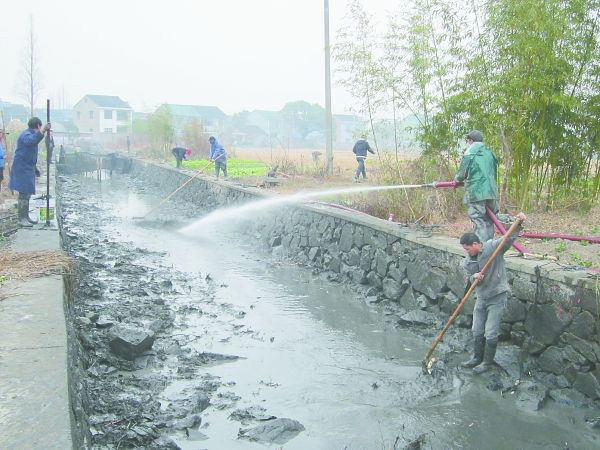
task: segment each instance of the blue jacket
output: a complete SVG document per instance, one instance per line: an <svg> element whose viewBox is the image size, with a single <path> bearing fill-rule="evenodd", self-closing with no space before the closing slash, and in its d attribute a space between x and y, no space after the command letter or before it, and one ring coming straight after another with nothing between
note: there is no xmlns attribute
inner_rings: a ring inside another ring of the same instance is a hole
<svg viewBox="0 0 600 450"><path fill-rule="evenodd" d="M14 155L9 185L11 190L24 194L35 194L35 168L38 156L38 143L42 140L44 136L41 132L31 129L27 129L20 134L17 143L17 147Z"/></svg>
<svg viewBox="0 0 600 450"><path fill-rule="evenodd" d="M4 157L5 152L2 143L0 143L0 169L3 169L5 164Z"/></svg>
<svg viewBox="0 0 600 450"><path fill-rule="evenodd" d="M224 148L219 142L219 141L215 139L215 141L211 143L210 155L210 159L214 160L214 161L222 163L226 163L227 159L227 154Z"/></svg>
<svg viewBox="0 0 600 450"><path fill-rule="evenodd" d="M375 153L371 148L367 141L363 139L359 139L355 144L353 148L353 153L355 153L357 157L361 157L366 158L368 153L366 152L369 152L373 154L375 154Z"/></svg>

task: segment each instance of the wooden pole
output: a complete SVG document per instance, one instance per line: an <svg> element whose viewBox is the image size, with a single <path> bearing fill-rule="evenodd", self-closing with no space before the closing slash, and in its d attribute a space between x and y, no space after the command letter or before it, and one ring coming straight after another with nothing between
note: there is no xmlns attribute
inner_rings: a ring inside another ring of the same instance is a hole
<svg viewBox="0 0 600 450"><path fill-rule="evenodd" d="M49 215L50 207L50 163L53 144L51 138L51 132L49 128L46 137L46 173L47 177L46 190L46 226L50 226L50 213ZM47 99L47 123L50 123L50 99Z"/></svg>
<svg viewBox="0 0 600 450"><path fill-rule="evenodd" d="M439 342L441 341L449 328L459 315L470 296L475 289L479 282L479 279L475 279L461 301L458 305L453 313L444 327L435 339L431 347L427 353L424 362L424 370L429 371L433 365L434 361L432 355ZM518 218L512 225L508 231L503 237L501 242L487 261L480 273L485 274L491 265L504 248L509 238L516 230L522 222L522 220Z"/></svg>

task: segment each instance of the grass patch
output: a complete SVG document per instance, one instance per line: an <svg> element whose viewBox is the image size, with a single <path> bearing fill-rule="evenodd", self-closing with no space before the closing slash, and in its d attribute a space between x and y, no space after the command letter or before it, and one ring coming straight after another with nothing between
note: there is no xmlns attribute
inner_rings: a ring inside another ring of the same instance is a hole
<svg viewBox="0 0 600 450"><path fill-rule="evenodd" d="M233 177L265 176L266 176L269 171L269 167L263 162L254 160L234 159L228 159L227 164L228 176ZM195 160L183 161L183 167L187 169L197 170L198 169L206 171L214 171L214 164L209 164L209 160L204 159L202 160Z"/></svg>

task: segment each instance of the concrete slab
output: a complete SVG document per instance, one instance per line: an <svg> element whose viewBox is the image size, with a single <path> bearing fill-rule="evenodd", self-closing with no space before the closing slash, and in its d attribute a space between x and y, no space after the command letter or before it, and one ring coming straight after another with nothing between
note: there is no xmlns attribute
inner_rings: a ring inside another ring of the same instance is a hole
<svg viewBox="0 0 600 450"><path fill-rule="evenodd" d="M11 296L0 303L0 393L0 447L10 449L71 448L71 429L67 383L67 358L66 335L62 299L62 277L56 275L23 281L9 281L1 288Z"/></svg>

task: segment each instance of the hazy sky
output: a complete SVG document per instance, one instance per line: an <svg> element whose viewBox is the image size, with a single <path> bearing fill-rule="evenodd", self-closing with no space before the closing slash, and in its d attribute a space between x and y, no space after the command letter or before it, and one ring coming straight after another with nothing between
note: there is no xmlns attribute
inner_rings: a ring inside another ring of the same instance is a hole
<svg viewBox="0 0 600 450"><path fill-rule="evenodd" d="M20 61L28 32L29 14L34 14L34 27L40 49L43 86L38 106L42 106L46 97L57 100L62 89L70 106L86 94L118 95L129 102L135 110L148 111L163 102L220 106L227 114L246 109L280 109L286 101L301 99L324 104L323 0L57 0L52 1L30 0L26 2L2 1L0 100L25 103L18 95ZM330 0L332 43L347 9L348 0ZM333 111L340 113L352 108L352 100L341 88L333 86ZM367 0L363 2L383 20L389 8L402 4L401 0Z"/></svg>

